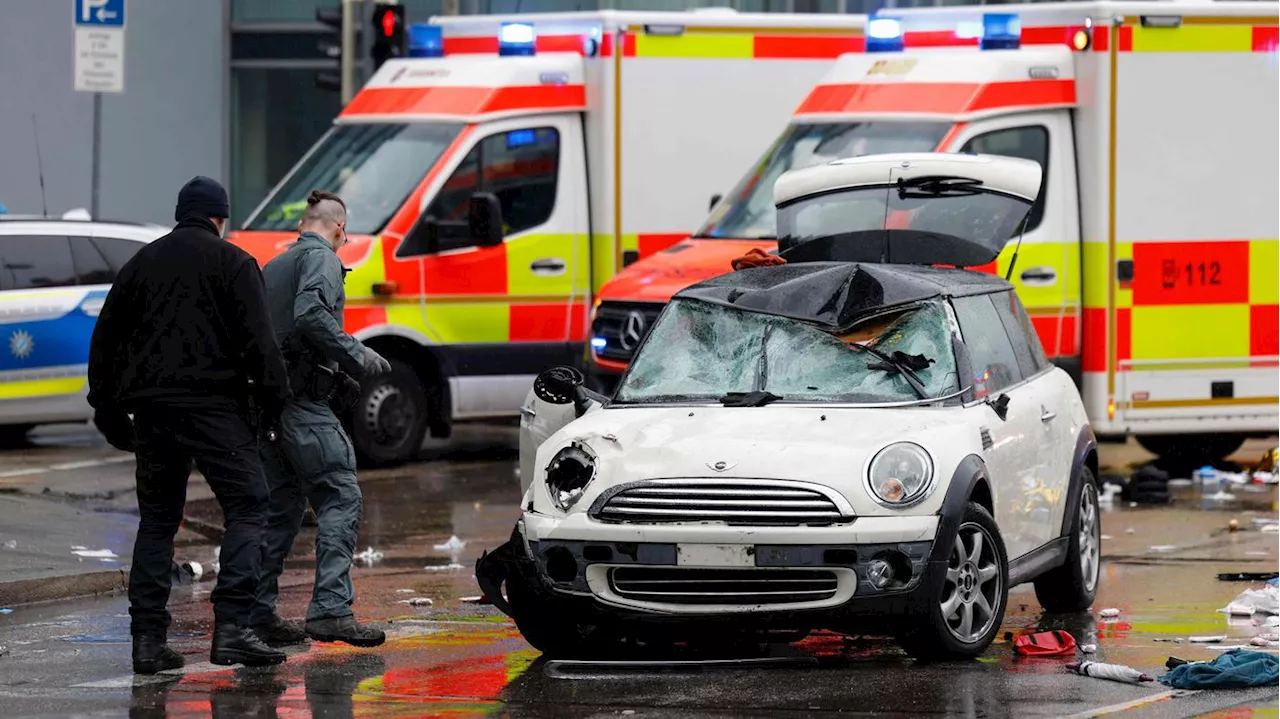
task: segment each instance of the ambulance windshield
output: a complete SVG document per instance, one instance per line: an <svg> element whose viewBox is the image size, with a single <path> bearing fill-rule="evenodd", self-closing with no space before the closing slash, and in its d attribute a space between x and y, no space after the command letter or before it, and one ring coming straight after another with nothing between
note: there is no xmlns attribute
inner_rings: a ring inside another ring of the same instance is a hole
<svg viewBox="0 0 1280 719"><path fill-rule="evenodd" d="M742 180L715 209L706 223L694 236L704 238L745 239L771 239L776 237L775 212L773 189L775 181L785 172L849 157L885 153L934 151L952 126L944 122L878 122L797 124L790 127L747 177Z"/></svg>
<svg viewBox="0 0 1280 719"><path fill-rule="evenodd" d="M245 229L253 231L282 231L295 229L306 204L306 198L313 189L337 193L348 207L347 233L372 234L379 232L402 205L460 132L462 125L450 123L376 124L341 124L332 129L294 169L245 224Z"/></svg>

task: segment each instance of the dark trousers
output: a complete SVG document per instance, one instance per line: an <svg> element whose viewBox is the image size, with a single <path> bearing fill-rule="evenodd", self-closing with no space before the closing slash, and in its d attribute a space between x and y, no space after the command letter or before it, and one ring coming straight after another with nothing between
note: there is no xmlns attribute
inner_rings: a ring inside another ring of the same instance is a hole
<svg viewBox="0 0 1280 719"><path fill-rule="evenodd" d="M172 619L166 607L171 588L174 538L182 520L188 481L193 464L203 474L221 506L226 524L219 560L220 570L212 597L216 624L247 624L255 593L268 495L254 432L240 414L230 409L199 409L151 406L135 412L135 428L137 435L137 490L140 518L129 581L131 628L133 636L165 636Z"/></svg>
<svg viewBox="0 0 1280 719"><path fill-rule="evenodd" d="M266 623L276 610L279 577L299 530L305 505L308 500L317 514L316 569L312 598L305 618L312 620L350 616L353 612L354 590L351 573L362 508L362 493L357 483L355 458L351 440L328 404L302 399L290 401L281 418L281 436L279 442L263 447L263 463L270 494L270 508L262 549L261 575L252 619L254 624Z"/></svg>

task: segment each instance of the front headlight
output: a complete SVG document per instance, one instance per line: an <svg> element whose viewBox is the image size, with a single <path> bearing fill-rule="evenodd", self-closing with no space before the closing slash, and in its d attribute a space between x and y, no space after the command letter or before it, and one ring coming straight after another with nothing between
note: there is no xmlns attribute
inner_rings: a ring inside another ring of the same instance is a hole
<svg viewBox="0 0 1280 719"><path fill-rule="evenodd" d="M585 445L575 444L558 451L547 467L546 478L546 485L553 504L562 511L566 511L580 499L596 472L596 458Z"/></svg>
<svg viewBox="0 0 1280 719"><path fill-rule="evenodd" d="M881 504L897 508L911 505L924 499L933 488L933 463L928 453L921 446L907 442L900 442L888 446L881 450L871 462L868 475L869 486L873 496Z"/></svg>

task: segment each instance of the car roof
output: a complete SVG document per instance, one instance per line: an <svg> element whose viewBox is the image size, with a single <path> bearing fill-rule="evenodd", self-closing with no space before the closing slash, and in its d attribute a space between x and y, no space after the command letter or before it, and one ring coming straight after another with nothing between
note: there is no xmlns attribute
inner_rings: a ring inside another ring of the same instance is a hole
<svg viewBox="0 0 1280 719"><path fill-rule="evenodd" d="M52 218L36 218L0 215L0 236L25 235L63 235L111 237L147 242L155 240L169 232L169 228L153 224L103 220L72 220Z"/></svg>
<svg viewBox="0 0 1280 719"><path fill-rule="evenodd" d="M695 284L677 293L675 298L695 300L746 311L800 320L835 331L843 331L861 319L888 309L910 305L936 298L960 297L1010 291L1014 287L1000 276L964 270L923 266L836 262L803 262L740 270Z"/></svg>

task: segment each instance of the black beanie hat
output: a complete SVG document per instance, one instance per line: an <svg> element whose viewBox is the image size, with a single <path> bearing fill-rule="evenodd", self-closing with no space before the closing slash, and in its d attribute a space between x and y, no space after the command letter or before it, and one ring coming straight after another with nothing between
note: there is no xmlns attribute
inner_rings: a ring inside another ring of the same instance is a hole
<svg viewBox="0 0 1280 719"><path fill-rule="evenodd" d="M225 188L215 180L204 176L196 176L182 187L179 193L174 217L175 221L181 221L185 215L194 213L209 218L229 218L229 200Z"/></svg>

